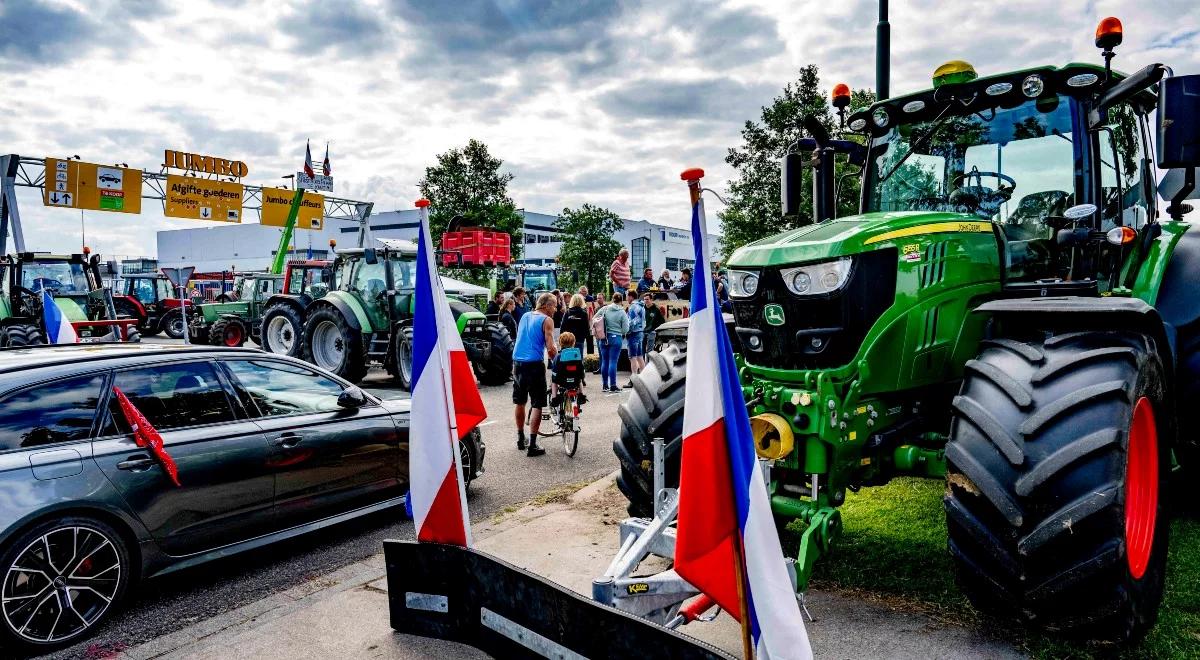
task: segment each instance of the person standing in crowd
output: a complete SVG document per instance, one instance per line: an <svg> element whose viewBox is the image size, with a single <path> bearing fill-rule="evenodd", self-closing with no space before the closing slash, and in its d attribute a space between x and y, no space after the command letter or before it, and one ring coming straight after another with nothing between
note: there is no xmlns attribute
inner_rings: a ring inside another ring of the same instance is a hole
<svg viewBox="0 0 1200 660"><path fill-rule="evenodd" d="M514 315L515 302L510 295L504 299L499 316L499 321L508 331L511 337L515 339L517 332L517 321Z"/></svg>
<svg viewBox="0 0 1200 660"><path fill-rule="evenodd" d="M588 287L586 285L578 287L580 288L577 291L578 294L583 296L584 300L589 303L594 301L594 299L589 293Z"/></svg>
<svg viewBox="0 0 1200 660"><path fill-rule="evenodd" d="M625 388L632 388L632 376L640 373L645 365L644 355L643 334L646 322L645 308L642 302L637 296L636 291L631 290L630 297L631 301L627 310L629 321L626 339L630 365L630 380L626 383Z"/></svg>
<svg viewBox="0 0 1200 660"><path fill-rule="evenodd" d="M515 305L513 312L514 319L519 323L523 315L528 312L526 305L527 296L526 291L523 287L516 287L512 292L512 297L514 301Z"/></svg>
<svg viewBox="0 0 1200 660"><path fill-rule="evenodd" d="M565 309L565 305L560 291L556 289L551 292L555 300L555 308L552 317L554 325L554 339L557 346L557 337L561 331L561 325Z"/></svg>
<svg viewBox="0 0 1200 660"><path fill-rule="evenodd" d="M644 336L643 353L647 355L654 349L657 328L665 322L665 317L661 309L658 305L654 304L652 295L647 292L642 298L645 310L646 322Z"/></svg>
<svg viewBox="0 0 1200 660"><path fill-rule="evenodd" d="M664 269L657 283L659 288L662 290L668 291L672 289L674 285L674 281L671 277L670 270Z"/></svg>
<svg viewBox="0 0 1200 660"><path fill-rule="evenodd" d="M593 321L595 315L606 303L605 295L599 291L588 304L589 322ZM601 331L600 336L597 336L593 333L589 333L589 339L588 344L589 352L593 351L593 341L595 342L594 346L597 356L602 358L602 351L598 342L602 339L603 332ZM601 372L598 360L596 367L591 373L598 374Z"/></svg>
<svg viewBox="0 0 1200 660"><path fill-rule="evenodd" d="M585 307L585 302L583 296L577 293L571 297L569 305L563 317L560 329L562 333L570 333L574 335L578 344L585 337L592 337L589 331L590 317Z"/></svg>
<svg viewBox="0 0 1200 660"><path fill-rule="evenodd" d="M724 278L720 275L719 271L713 272L713 283L719 307L723 312L731 312L732 310L728 290L726 286Z"/></svg>
<svg viewBox="0 0 1200 660"><path fill-rule="evenodd" d="M553 335L553 315L556 303L552 293L543 293L538 298L535 310L522 316L518 328L513 355L513 366L514 383L513 389L514 417L517 428L517 446L519 450L526 450L529 457L542 455L546 451L536 443L541 421L541 412L547 402L546 358L554 359L558 351ZM525 422L525 406L528 401L531 405L530 418L530 432L527 446L524 426Z"/></svg>
<svg viewBox="0 0 1200 660"><path fill-rule="evenodd" d="M681 271L680 280L674 287L674 289L680 299L686 300L690 301L691 297L692 284L691 279L691 269L686 267Z"/></svg>
<svg viewBox="0 0 1200 660"><path fill-rule="evenodd" d="M499 315L504 304L505 294L502 290L498 290L488 304L485 313L488 315Z"/></svg>
<svg viewBox="0 0 1200 660"><path fill-rule="evenodd" d="M631 280L631 274L629 260L629 249L622 248L619 252L616 258L610 267L609 277L613 288L614 293L626 291L629 287Z"/></svg>
<svg viewBox="0 0 1200 660"><path fill-rule="evenodd" d="M646 292L655 287L656 283L653 276L653 270L650 268L645 268L641 280L638 281L637 286L637 294L641 294Z"/></svg>
<svg viewBox="0 0 1200 660"><path fill-rule="evenodd" d="M598 310L593 321L595 327L600 326L603 338L600 343L602 391L615 393L620 391L616 383L617 367L622 345L629 326L629 319L622 304L624 297L620 291L613 294L612 302Z"/></svg>

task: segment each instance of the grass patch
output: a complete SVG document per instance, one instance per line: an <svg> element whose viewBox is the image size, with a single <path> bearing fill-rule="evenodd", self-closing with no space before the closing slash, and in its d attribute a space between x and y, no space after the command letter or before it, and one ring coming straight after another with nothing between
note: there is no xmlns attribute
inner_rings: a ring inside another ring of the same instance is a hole
<svg viewBox="0 0 1200 660"><path fill-rule="evenodd" d="M901 478L881 487L863 489L860 493L849 493L842 508L843 532L830 556L818 560L812 582L814 587L846 591L885 606L919 610L937 619L962 625L979 625L983 622L954 583L942 503L943 481ZM1118 655L1141 658L1200 658L1200 519L1179 516L1173 521L1166 590L1157 625L1139 645L1118 649L1072 643L990 620L985 627L1013 641L1032 656L1043 658L1085 658ZM785 551L794 556L803 526L793 521L784 535Z"/></svg>

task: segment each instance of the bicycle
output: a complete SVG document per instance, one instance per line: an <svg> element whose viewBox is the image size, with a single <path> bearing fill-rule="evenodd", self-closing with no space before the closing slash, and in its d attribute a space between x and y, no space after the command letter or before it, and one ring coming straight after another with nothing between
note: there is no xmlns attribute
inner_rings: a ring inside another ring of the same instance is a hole
<svg viewBox="0 0 1200 660"><path fill-rule="evenodd" d="M555 376L559 391L559 395L552 395L553 389L548 387L547 400L551 405L541 413L543 426L547 421L552 425L550 432L546 432L544 426L539 430L539 436L561 435L563 440L563 449L568 457L573 457L577 451L581 427L579 421L581 407L588 399L580 390L582 383L582 362L578 363L564 363L560 372ZM532 426L532 408L527 416L527 422Z"/></svg>

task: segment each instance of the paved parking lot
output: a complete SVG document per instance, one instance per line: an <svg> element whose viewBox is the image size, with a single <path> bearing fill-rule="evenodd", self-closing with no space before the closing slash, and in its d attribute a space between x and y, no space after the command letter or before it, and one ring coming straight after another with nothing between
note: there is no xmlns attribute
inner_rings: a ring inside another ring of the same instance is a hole
<svg viewBox="0 0 1200 660"><path fill-rule="evenodd" d="M400 511L388 511L268 547L138 585L131 595L127 607L86 641L50 656L57 658L104 657L104 653L132 646L307 582L319 589L323 575L382 551L383 538L413 538L413 527ZM485 520L516 503L527 501L558 487L592 481L617 468L610 444L620 428L616 408L629 391L614 395L600 395L598 377L590 384L591 400L583 411L580 447L574 458L567 457L553 439L546 440L547 455L530 459L516 449L510 385L480 388L489 417L481 429L487 447L486 474L473 485L468 499L473 521ZM373 370L363 385L369 391L386 399L409 396L394 387L382 370ZM155 343L168 341L155 337Z"/></svg>

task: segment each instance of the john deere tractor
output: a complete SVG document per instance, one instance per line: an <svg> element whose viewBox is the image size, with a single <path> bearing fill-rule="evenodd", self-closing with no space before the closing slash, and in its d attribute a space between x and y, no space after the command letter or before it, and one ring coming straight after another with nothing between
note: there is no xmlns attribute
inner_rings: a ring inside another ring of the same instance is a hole
<svg viewBox="0 0 1200 660"><path fill-rule="evenodd" d="M202 304L188 309L189 336L192 343L232 346L243 346L248 339L261 344L260 323L267 301L274 294L280 291L283 281L283 275L257 273L240 276L231 292L222 295L219 302Z"/></svg>
<svg viewBox="0 0 1200 660"><path fill-rule="evenodd" d="M351 381L362 380L371 362L382 364L404 389L412 389L413 292L415 281L416 244L407 241L379 239L380 248L359 248L339 250L333 268L337 288L311 304L304 327L304 358ZM478 378L485 384L499 384L507 381L511 374L512 339L503 325L488 322L482 312L460 300L451 297L450 305L470 361Z"/></svg>
<svg viewBox="0 0 1200 660"><path fill-rule="evenodd" d="M1173 76L1169 68L1155 63L1127 76L1106 69L1121 29L1107 18L1096 35L1107 65L1046 66L982 77L961 60L938 67L931 89L878 102L845 118L850 140L832 140L809 121L811 158L789 153L782 164L784 212L798 208L798 165L814 164L814 215L819 221L739 248L728 260L741 381L759 456L769 465L770 503L780 522L802 521L796 587L805 591L816 559L836 549L846 494L903 475L944 479L949 546L960 586L976 606L1076 636L1121 641L1135 639L1153 625L1163 591L1168 544L1168 475L1195 460L1200 428L1186 411L1200 402L1200 234L1182 219L1200 160L1200 76ZM665 438L669 484L677 485L687 346L675 340L651 358L620 413L624 426L614 448L623 470L619 483L635 515L652 511L650 440ZM835 219L833 162L844 157L861 165L861 214ZM1156 131L1157 167L1172 168L1160 203L1150 137ZM833 98L839 111L849 104L848 94Z"/></svg>

